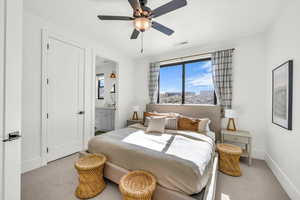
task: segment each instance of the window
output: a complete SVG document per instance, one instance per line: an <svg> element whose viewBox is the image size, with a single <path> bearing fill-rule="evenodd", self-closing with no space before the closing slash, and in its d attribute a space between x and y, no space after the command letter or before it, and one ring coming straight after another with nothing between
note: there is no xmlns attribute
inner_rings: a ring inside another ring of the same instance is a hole
<svg viewBox="0 0 300 200"><path fill-rule="evenodd" d="M96 77L97 93L97 98L100 99L104 99L104 75L102 72L101 74L97 74Z"/></svg>
<svg viewBox="0 0 300 200"><path fill-rule="evenodd" d="M160 67L159 88L158 103L165 104L163 103L178 104L216 104L216 100L212 78L212 71L211 58L192 61L190 61L179 63L164 65Z"/></svg>
<svg viewBox="0 0 300 200"><path fill-rule="evenodd" d="M160 103L166 103L181 104L182 98L182 71L183 69L181 65L172 65L174 66L169 66L161 67L160 72L160 77L159 81L160 87L160 92L159 97Z"/></svg>

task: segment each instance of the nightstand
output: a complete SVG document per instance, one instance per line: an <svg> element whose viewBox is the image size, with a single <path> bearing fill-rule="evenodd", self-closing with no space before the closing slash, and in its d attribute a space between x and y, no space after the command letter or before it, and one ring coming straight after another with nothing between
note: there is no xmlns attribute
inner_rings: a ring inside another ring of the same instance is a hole
<svg viewBox="0 0 300 200"><path fill-rule="evenodd" d="M129 126L137 123L141 123L142 125L143 121L144 120L140 119L138 120L127 120L127 126Z"/></svg>
<svg viewBox="0 0 300 200"><path fill-rule="evenodd" d="M251 165L252 161L251 151L252 141L252 137L250 133L251 132L240 130L235 131L231 131L224 129L222 131L222 135L221 139L222 143L227 143L238 144L245 147L241 156L242 157L247 157L248 159L248 164Z"/></svg>

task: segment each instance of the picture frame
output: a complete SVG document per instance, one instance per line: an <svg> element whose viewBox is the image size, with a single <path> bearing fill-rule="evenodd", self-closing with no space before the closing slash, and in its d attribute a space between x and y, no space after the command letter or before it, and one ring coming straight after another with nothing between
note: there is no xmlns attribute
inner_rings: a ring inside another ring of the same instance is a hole
<svg viewBox="0 0 300 200"><path fill-rule="evenodd" d="M273 123L279 126L288 130L292 130L292 126L293 98L293 60L289 60L276 68L272 70L272 123Z"/></svg>

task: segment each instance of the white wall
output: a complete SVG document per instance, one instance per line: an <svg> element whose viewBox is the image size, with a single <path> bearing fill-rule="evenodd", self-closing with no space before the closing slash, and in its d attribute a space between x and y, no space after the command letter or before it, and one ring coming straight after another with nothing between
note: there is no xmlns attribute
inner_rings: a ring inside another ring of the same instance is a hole
<svg viewBox="0 0 300 200"><path fill-rule="evenodd" d="M95 106L98 107L103 107L107 105L108 104L112 104L114 103L112 99L111 98L111 92L110 94L111 89L113 86L113 84L116 84L117 79L114 79L110 78L110 76L112 72L116 72L116 64L112 62L107 64L96 65L96 74L100 74L103 73L104 75L104 99L98 99L96 98ZM113 95L115 95L114 93Z"/></svg>
<svg viewBox="0 0 300 200"><path fill-rule="evenodd" d="M101 41L94 41L85 36L84 30L82 33L75 32L69 29L50 22L35 15L28 11L24 11L23 32L23 54L24 58L23 62L22 103L22 127L23 131L22 158L22 167L24 172L35 168L41 166L41 29L46 28L50 31L63 36L80 44L87 48L87 67L86 72L88 75L86 78L86 97L85 101L86 111L85 117L86 121L85 128L86 133L92 135L94 130L93 126L94 110L94 103L95 81L94 83L95 72L93 67L94 61L94 52L101 56L117 62L118 66L119 81L118 108L116 119L117 128L124 126L131 113L132 102L133 98L133 81L132 77L133 73L133 65L131 60L121 55L107 47L102 46Z"/></svg>
<svg viewBox="0 0 300 200"><path fill-rule="evenodd" d="M268 129L267 146L267 155L266 159L269 165L291 198L292 199L300 199L300 177L299 173L300 165L300 116L300 94L298 88L300 84L300 24L299 15L300 1L293 1L282 13L280 17L269 32L267 46L267 54L268 52L267 61L268 70L267 72L268 84L267 93L268 91L267 100L268 115L267 120ZM271 116L272 116L272 95L271 91L272 85L271 77L273 71L271 70L290 59L294 59L294 78L293 119L293 131L289 131L272 124Z"/></svg>
<svg viewBox="0 0 300 200"><path fill-rule="evenodd" d="M175 57L182 56L191 55L203 52L208 52L220 49L232 48L236 48L234 53L233 74L233 108L238 112L237 125L239 129L249 130L253 136L253 151L254 157L264 159L266 128L266 115L264 111L266 106L266 78L265 55L265 41L264 34L259 34L257 35L232 41L209 45L204 47L189 48L184 50L171 52L167 54L136 61L135 75L137 84L135 89L136 93L135 100L135 104L141 105L141 108L145 109L145 104L149 103L148 92L148 78L149 62L162 60Z"/></svg>

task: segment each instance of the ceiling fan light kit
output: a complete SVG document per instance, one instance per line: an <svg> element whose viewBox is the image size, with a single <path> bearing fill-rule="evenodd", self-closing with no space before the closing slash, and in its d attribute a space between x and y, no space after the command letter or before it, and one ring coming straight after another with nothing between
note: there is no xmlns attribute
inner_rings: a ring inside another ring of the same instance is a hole
<svg viewBox="0 0 300 200"><path fill-rule="evenodd" d="M147 30L151 27L151 20L145 17L138 17L140 18L135 18L134 21L134 25L135 29L139 30L139 31L143 32Z"/></svg>
<svg viewBox="0 0 300 200"><path fill-rule="evenodd" d="M157 22L153 21L154 18L158 17L178 9L187 5L187 1L185 0L173 0L153 10L150 8L146 6L147 2L147 0L128 0L128 1L131 6L133 10L133 17L121 16L116 16L98 15L99 20L116 20L129 21L133 21L134 29L131 35L130 39L137 39L140 33L140 32L144 32L152 27L153 28L163 33L164 34L169 36L173 34L174 32L173 30Z"/></svg>

